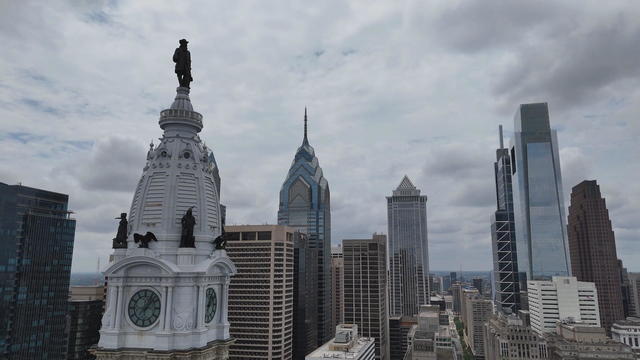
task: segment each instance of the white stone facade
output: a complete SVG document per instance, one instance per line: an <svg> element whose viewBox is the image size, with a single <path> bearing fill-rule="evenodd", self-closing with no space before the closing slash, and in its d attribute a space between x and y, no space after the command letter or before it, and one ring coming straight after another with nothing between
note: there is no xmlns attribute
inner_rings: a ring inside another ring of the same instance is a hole
<svg viewBox="0 0 640 360"><path fill-rule="evenodd" d="M611 329L611 335L613 339L617 341L628 345L637 352L640 352L640 318L630 317L625 320L619 320L614 323Z"/></svg>
<svg viewBox="0 0 640 360"><path fill-rule="evenodd" d="M577 281L576 277L561 277L557 276L547 281L528 281L527 285L528 291L528 302L532 328L537 334L552 333L556 331L556 322L571 319L586 325L600 327L600 317L599 313L597 291L594 283Z"/></svg>
<svg viewBox="0 0 640 360"><path fill-rule="evenodd" d="M134 354L133 358L148 358L155 352L170 354L175 351L179 358L217 359L206 354L226 354L230 338L227 308L230 277L236 273L236 268L224 250L215 250L213 241L221 232L222 223L217 185L214 175L215 163L197 134L202 128L202 116L193 110L188 95L190 89L179 87L175 100L170 109L162 111L159 123L164 133L157 148L151 145L143 172L135 191L129 215L128 249L115 249L108 268L104 271L108 286L105 312L103 317L97 353L98 358L119 358L118 353ZM135 324L128 313L133 295L142 290L149 290L160 299L159 316L149 325L142 328ZM194 230L195 248L180 248L181 218L190 207L196 220ZM134 233L142 235L152 231L158 241L149 242L149 248L140 248L134 241ZM207 308L206 294L215 293L214 315L206 316ZM221 343L223 348L211 352L206 349L219 348Z"/></svg>

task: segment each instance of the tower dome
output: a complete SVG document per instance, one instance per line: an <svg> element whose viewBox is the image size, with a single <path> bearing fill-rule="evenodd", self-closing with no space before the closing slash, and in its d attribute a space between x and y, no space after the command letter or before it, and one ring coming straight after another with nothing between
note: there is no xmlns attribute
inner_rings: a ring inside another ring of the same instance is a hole
<svg viewBox="0 0 640 360"><path fill-rule="evenodd" d="M195 224L193 232L197 254L207 257L213 249L212 241L221 233L221 220L219 198L219 187L217 183L217 165L211 152L201 140L198 134L203 128L202 115L194 111L189 96L189 88L179 86L175 99L170 108L161 112L159 123L164 132L157 147L151 144L147 156L147 161L135 191L129 214L129 247L134 247L134 234L145 234L152 231L158 241L149 243L149 248L158 252L162 258L174 261L179 249L182 229L181 220L188 210L192 208Z"/></svg>

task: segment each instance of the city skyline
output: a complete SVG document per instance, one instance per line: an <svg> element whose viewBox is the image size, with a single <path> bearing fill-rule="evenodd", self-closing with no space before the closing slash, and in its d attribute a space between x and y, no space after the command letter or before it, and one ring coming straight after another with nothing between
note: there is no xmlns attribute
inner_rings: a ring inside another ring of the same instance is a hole
<svg viewBox="0 0 640 360"><path fill-rule="evenodd" d="M472 36L491 35L491 27L482 20L473 20L479 34L443 33L443 21L455 24L471 18L475 6L446 7L443 3L426 8L361 8L355 5L338 19L322 26L310 20L323 18L332 11L329 5L299 15L300 9L282 8L283 16L266 10L251 12L254 37L245 34L233 45L233 29L247 20L212 20L191 9L184 15L160 7L151 14L131 4L73 7L66 4L44 4L40 10L11 4L1 18L8 27L0 35L8 50L0 58L2 78L0 112L0 181L67 193L78 224L73 272L95 270L98 256L105 265L118 222L112 219L127 210L144 161L150 134L158 137L157 116L171 94L173 77L157 77L170 62L169 50L182 35L190 39L191 52L198 55L192 99L207 121L202 138L214 150L224 184L221 199L228 208L228 224L276 223L277 193L302 129L302 108L309 106L309 131L332 190L333 244L387 230L383 198L405 172L429 198L429 240L432 270L485 270L491 269L490 235L486 216L495 210L492 165L495 148L495 129L499 123L509 124L514 109L521 103L549 101L553 128L557 128L566 208L571 187L586 179L597 179L609 206L619 253L629 271L640 271L640 254L632 243L640 237L640 225L633 223L640 211L631 201L640 195L639 184L622 182L640 174L638 164L632 161L639 129L634 117L640 97L632 88L639 76L629 64L605 66L600 79L586 76L601 59L586 56L585 67L572 68L573 60L563 60L551 74L557 78L580 78L568 90L542 73L551 60L506 36L474 44ZM605 45L606 31L622 8L587 5L572 17L579 20L578 30L598 34L603 42L587 46L579 31L564 40L547 40L526 13L541 14L543 5L524 4L518 9L508 6L501 13L512 14L532 28L515 27L519 36L532 36L536 45L553 50L568 45L579 54L604 45L605 53L624 54L634 41L620 34L620 42ZM555 12L543 21L559 32L567 5L552 5ZM189 25L145 27L151 16L170 18ZM286 27L304 32L299 38L267 24L271 16ZM507 86L517 70L530 74L520 85ZM498 69L511 57L525 60L523 67L509 65L506 72ZM270 38L290 40L271 49L260 44ZM202 27L221 22L215 35L205 35ZM637 30L636 24L624 24L612 31ZM633 7L620 16L632 18L640 9ZM429 45L429 52L411 45L416 41ZM233 8L220 10L220 14L243 12ZM123 76L104 76L111 71L124 71ZM505 129L507 142L513 130L509 125ZM428 32L418 25L424 16ZM274 79L284 79L274 90ZM486 12L498 5L489 2ZM260 176L246 176L248 169ZM388 47L378 47L380 38ZM497 74L496 84L488 74Z"/></svg>

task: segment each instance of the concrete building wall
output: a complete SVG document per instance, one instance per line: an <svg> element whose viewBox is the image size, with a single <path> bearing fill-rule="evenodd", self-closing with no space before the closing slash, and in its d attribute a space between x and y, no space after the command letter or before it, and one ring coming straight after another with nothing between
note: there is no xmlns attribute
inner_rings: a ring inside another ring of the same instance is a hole
<svg viewBox="0 0 640 360"><path fill-rule="evenodd" d="M344 318L346 323L358 325L360 334L367 337L375 338L376 359L383 360L390 359L388 320L386 296L387 296L386 243L386 236L373 234L372 239L351 239L343 240L344 271Z"/></svg>
<svg viewBox="0 0 640 360"><path fill-rule="evenodd" d="M598 296L596 288L593 283L577 281L575 277L554 277L549 281L528 281L528 302L532 329L540 335L555 331L557 322L570 319L594 326L600 327L600 319L598 305Z"/></svg>
<svg viewBox="0 0 640 360"><path fill-rule="evenodd" d="M293 296L294 238L296 230L287 226L275 225L240 225L242 226L226 226L227 253L237 267L238 273L232 278L229 288L229 321L231 325L230 332L235 341L229 351L229 359L292 359Z"/></svg>

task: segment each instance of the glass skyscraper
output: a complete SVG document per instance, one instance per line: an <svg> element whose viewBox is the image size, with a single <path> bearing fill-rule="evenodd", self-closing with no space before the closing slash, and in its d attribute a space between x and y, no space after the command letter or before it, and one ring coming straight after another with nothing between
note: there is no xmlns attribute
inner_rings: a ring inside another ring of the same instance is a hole
<svg viewBox="0 0 640 360"><path fill-rule="evenodd" d="M513 204L511 160L508 149L504 148L502 125L499 129L500 148L496 150L496 160L494 167L496 190L496 201L497 209L491 218L493 265L492 287L494 299L498 310L503 311L508 309L515 314L520 308L520 299L518 275L518 268L516 246L516 236Z"/></svg>
<svg viewBox="0 0 640 360"><path fill-rule="evenodd" d="M420 190L415 187L406 175L400 184L393 192L391 197L387 197L388 225L389 273L389 306L390 316L413 316L418 314L419 305L429 304L429 272L426 207L427 196L420 194Z"/></svg>
<svg viewBox="0 0 640 360"><path fill-rule="evenodd" d="M332 317L331 272L331 238L330 193L328 183L324 176L313 148L308 142L307 131L307 116L305 108L304 127L304 135L302 144L298 149L281 189L278 216L278 224L287 225L307 234L308 240L308 248L318 250L317 263L318 269L316 282L318 287L317 304L317 346L322 345L333 337L335 329L331 328Z"/></svg>
<svg viewBox="0 0 640 360"><path fill-rule="evenodd" d="M0 359L64 359L66 354L66 323L70 276L75 230L75 220L70 218L70 213L67 209L68 195L23 186L0 183Z"/></svg>
<svg viewBox="0 0 640 360"><path fill-rule="evenodd" d="M525 275L527 280L549 279L553 276L571 276L571 268L566 229L566 220L556 131L550 128L548 108L547 103L521 104L514 118L514 135L511 142L510 150L513 185L518 262L521 284L524 284Z"/></svg>

